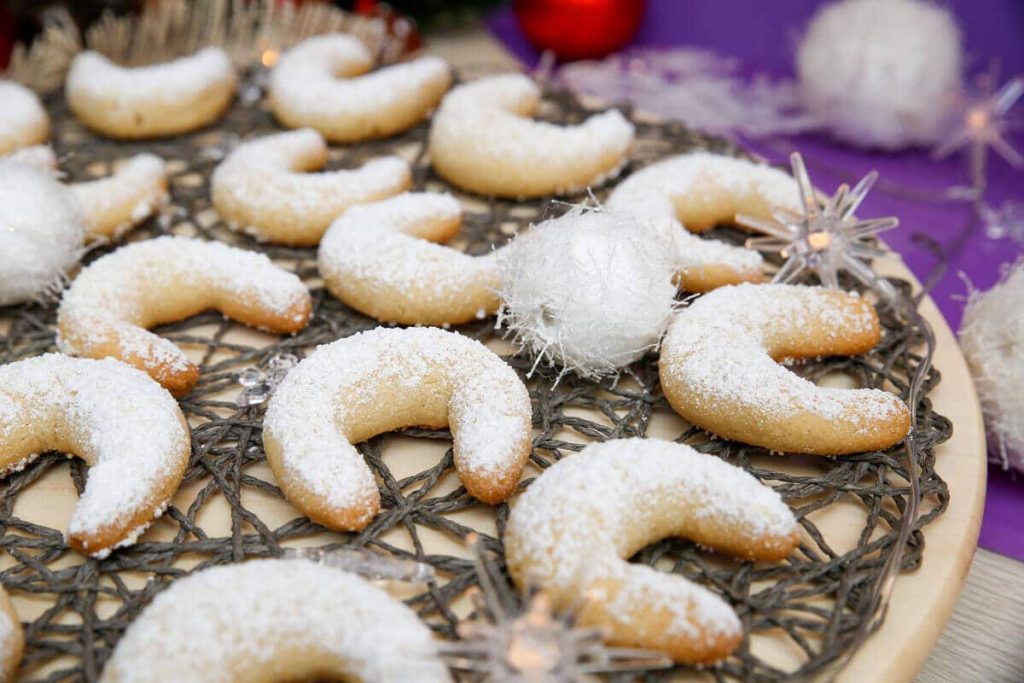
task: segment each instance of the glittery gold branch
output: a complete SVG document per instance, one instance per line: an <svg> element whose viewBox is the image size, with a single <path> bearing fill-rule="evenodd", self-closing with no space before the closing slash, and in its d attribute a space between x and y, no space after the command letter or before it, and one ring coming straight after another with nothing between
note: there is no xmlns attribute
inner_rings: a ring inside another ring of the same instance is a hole
<svg viewBox="0 0 1024 683"><path fill-rule="evenodd" d="M119 16L107 13L85 32L84 46L102 53L118 63L134 66L161 62L191 53L207 45L222 46L241 70L258 63L270 66L281 51L312 35L335 32L349 33L361 39L382 62L393 62L401 56L404 47L401 40L390 38L383 20L353 14L327 4L307 3L297 6L289 0L163 0L147 4L141 14ZM19 44L14 50L10 67L5 75L44 93L60 88L72 59L83 47L79 30L69 18L50 24L28 49Z"/></svg>

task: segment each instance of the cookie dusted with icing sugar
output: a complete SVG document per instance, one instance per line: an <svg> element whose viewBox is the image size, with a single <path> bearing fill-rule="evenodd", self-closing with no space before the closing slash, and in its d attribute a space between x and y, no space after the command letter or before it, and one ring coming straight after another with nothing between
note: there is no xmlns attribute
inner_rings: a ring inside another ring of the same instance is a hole
<svg viewBox="0 0 1024 683"><path fill-rule="evenodd" d="M121 166L110 177L70 185L70 189L82 207L88 241L118 240L128 231L158 211L168 198L168 186L164 163L160 157L150 154L141 154L131 158Z"/></svg>
<svg viewBox="0 0 1024 683"><path fill-rule="evenodd" d="M57 450L78 456L90 466L86 486L74 510L69 527L69 545L81 554L103 558L114 548L133 544L142 532L162 513L180 484L191 452L190 432L180 408L169 393L143 373L117 360L76 359L58 354L50 354L0 366L0 469L7 473L21 469L45 451Z"/></svg>
<svg viewBox="0 0 1024 683"><path fill-rule="evenodd" d="M7 682L14 680L24 652L24 633L22 625L6 591L0 586L0 681Z"/></svg>
<svg viewBox="0 0 1024 683"><path fill-rule="evenodd" d="M73 60L65 83L65 96L72 113L89 128L105 136L122 139L142 139L177 135L196 130L219 119L230 106L237 84L237 76L226 52L218 47L206 47L191 55L163 63L138 67L127 67L116 64L100 53L93 51L80 52Z"/></svg>
<svg viewBox="0 0 1024 683"><path fill-rule="evenodd" d="M0 80L0 157L24 148L40 145L48 140L50 132L50 120L38 97L33 91L17 82L6 80Z"/></svg>
<svg viewBox="0 0 1024 683"><path fill-rule="evenodd" d="M462 188L479 194L518 198L575 193L601 184L618 173L625 164L634 136L634 127L619 111L611 110L595 115L578 125L563 126L531 119L540 106L541 90L527 75L507 74L486 78L456 87L446 96L434 116L429 136L428 150L433 168L445 179Z"/></svg>
<svg viewBox="0 0 1024 683"><path fill-rule="evenodd" d="M879 342L881 330L873 305L858 296L819 287L745 284L714 290L678 313L663 342L659 362L660 383L671 406L686 420L720 436L782 452L837 455L884 449L902 440L911 429L908 407L895 394L879 389L843 389L819 387L778 364L776 360L866 353Z"/></svg>
<svg viewBox="0 0 1024 683"><path fill-rule="evenodd" d="M245 681L249 683L327 679L372 683L452 683L450 674L440 655L430 629L403 603L355 574L303 560L271 559L205 569L177 580L157 596L126 630L102 672L100 683L163 683L172 680L206 683Z"/></svg>
<svg viewBox="0 0 1024 683"><path fill-rule="evenodd" d="M269 401L263 429L263 441L269 463L286 498L311 519L333 529L348 531L363 529L377 514L381 504L375 477L361 455L352 445L381 433L412 426L438 429L451 426L456 471L470 495L488 504L498 504L514 492L531 449L531 405L527 389L513 369L481 343L460 334L435 328L377 328L320 347L288 373Z"/></svg>
<svg viewBox="0 0 1024 683"><path fill-rule="evenodd" d="M317 245L333 220L353 206L378 201L406 190L411 185L411 173L408 163L399 157L390 156L371 160L357 169L310 173L323 168L327 160L327 146L322 136L311 128L264 136L240 145L215 169L211 181L212 201L219 214L234 229L248 234L261 241L298 246Z"/></svg>
<svg viewBox="0 0 1024 683"><path fill-rule="evenodd" d="M387 67L368 73L373 66L373 57L362 42L353 36L333 34L310 38L284 53L271 71L268 89L270 107L276 119L288 128L312 127L332 142L347 143L393 135L421 122L437 104L451 85L451 70L444 60L434 57L425 57Z"/></svg>
<svg viewBox="0 0 1024 683"><path fill-rule="evenodd" d="M58 312L58 346L67 354L96 358L115 357L146 372L177 397L187 394L198 380L199 368L173 343L150 332L145 328L179 320L212 308L246 325L281 334L291 334L305 327L311 314L312 303L308 290L297 276L274 265L265 255L214 242L176 237L163 237L127 245L93 262L81 272L63 296Z"/></svg>
<svg viewBox="0 0 1024 683"><path fill-rule="evenodd" d="M351 208L334 222L321 241L318 257L319 271L329 291L340 300L359 311L382 321L426 325L459 324L496 313L500 302L497 292L501 285L496 251L476 257L434 242L446 242L457 234L461 226L461 206L449 193L406 193L380 202Z"/></svg>
<svg viewBox="0 0 1024 683"><path fill-rule="evenodd" d="M513 503L504 538L508 571L523 590L531 587L543 590L562 609L575 608L577 624L602 629L609 644L660 650L679 662L703 664L723 659L739 645L743 636L742 624L730 605L714 592L683 577L626 561L643 547L667 537L682 537L743 559L773 561L785 558L799 543L798 526L791 511L778 494L745 471L685 445L653 439L624 439L592 444L547 468Z"/></svg>
<svg viewBox="0 0 1024 683"><path fill-rule="evenodd" d="M721 286L746 282L760 282L764 279L762 258L756 251L714 240L699 238L691 233L700 233L717 225L734 223L737 213L767 219L778 209L801 212L799 189L794 179L783 171L747 160L699 151L673 157L657 162L630 175L613 190L607 201L608 209L630 213L659 227L675 239L680 283L686 291L704 292Z"/></svg>

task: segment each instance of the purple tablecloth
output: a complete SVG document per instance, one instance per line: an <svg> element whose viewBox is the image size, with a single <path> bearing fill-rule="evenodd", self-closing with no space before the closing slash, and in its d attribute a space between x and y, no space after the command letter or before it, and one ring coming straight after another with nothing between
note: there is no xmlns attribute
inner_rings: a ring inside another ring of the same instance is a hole
<svg viewBox="0 0 1024 683"><path fill-rule="evenodd" d="M827 191L842 182L854 182L873 168L880 172L881 180L858 213L865 217L896 215L902 226L884 236L887 243L902 255L908 266L923 281L939 262L933 251L914 238L925 235L941 245L948 267L931 294L954 331L959 327L966 288L958 274L962 272L977 288L987 289L997 281L1001 267L1024 255L1023 247L1009 239L988 239L980 228L971 229L970 210L963 204L922 199L922 193L937 197L950 187L968 184L965 164L960 156L936 163L926 152L873 153L842 146L822 136L809 135L786 139L748 142L753 150L775 162L783 162L791 149L799 150L804 156L813 180ZM746 67L776 75L792 73L792 57L801 30L819 2L815 0L717 0L710 2L679 0L648 0L648 12L634 44L646 46L679 45L707 49L742 59ZM1003 74L1024 73L1024 3L1019 0L946 0L945 5L952 7L962 24L968 57L975 70L987 67L993 58L1000 60ZM980 542L982 546L1024 561L1024 481L992 466ZM1024 173L996 157L990 162L988 200L994 206L1010 199L1024 200ZM510 9L500 9L487 18L491 31L528 66L535 65L538 55L519 30ZM1024 140L1017 138L1014 145L1024 149Z"/></svg>

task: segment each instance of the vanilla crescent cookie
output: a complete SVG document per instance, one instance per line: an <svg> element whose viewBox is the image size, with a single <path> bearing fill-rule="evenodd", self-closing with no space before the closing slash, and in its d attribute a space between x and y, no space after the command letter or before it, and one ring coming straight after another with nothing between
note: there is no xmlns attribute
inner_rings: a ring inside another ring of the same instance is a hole
<svg viewBox="0 0 1024 683"><path fill-rule="evenodd" d="M116 64L100 53L93 51L80 52L73 60L65 83L65 96L72 113L88 127L108 137L127 139L153 138L181 134L196 130L218 119L228 109L237 85L237 76L226 52L219 47L206 47L191 55L163 63L138 67L127 67Z"/></svg>
<svg viewBox="0 0 1024 683"><path fill-rule="evenodd" d="M100 683L161 683L172 680L207 683L242 681L249 683L327 679L369 683L451 683L451 678L429 627L405 604L364 579L341 570L298 559L266 559L204 569L180 579L158 594L123 634L101 674Z"/></svg>
<svg viewBox="0 0 1024 683"><path fill-rule="evenodd" d="M677 314L662 344L658 370L664 394L677 413L690 422L723 437L779 451L827 455L849 454L886 448L905 438L911 425L908 408L898 396L880 389L844 389L819 387L778 364L775 359L860 354L872 349L880 339L880 327L873 305L858 296L819 287L774 284L758 285L745 284L720 288L705 295Z"/></svg>
<svg viewBox="0 0 1024 683"><path fill-rule="evenodd" d="M464 189L481 194L517 198L574 193L599 184L616 175L625 164L634 135L634 127L618 110L611 110L595 115L578 125L562 126L531 119L540 106L541 90L529 77L517 74L506 74L487 78L456 87L446 96L434 116L429 136L428 150L433 167L443 178Z"/></svg>
<svg viewBox="0 0 1024 683"><path fill-rule="evenodd" d="M0 586L0 681L6 682L14 680L24 652L24 633L22 625L6 591Z"/></svg>
<svg viewBox="0 0 1024 683"><path fill-rule="evenodd" d="M315 522L337 530L362 530L381 508L375 476L353 445L381 433L409 426L432 428L451 427L456 471L471 496L492 505L505 500L515 490L531 449L531 405L527 389L511 367L476 340L437 328L377 328L322 346L291 370L269 401L263 428L263 441L269 463L286 498Z"/></svg>
<svg viewBox="0 0 1024 683"><path fill-rule="evenodd" d="M327 145L320 134L310 128L265 136L240 145L214 171L211 182L212 200L217 211L232 228L249 234L261 241L292 245L309 246L317 244L332 221L352 206L377 201L404 191L412 181L408 163L399 157L390 156L371 160L358 169L308 173L323 168L327 160Z"/></svg>
<svg viewBox="0 0 1024 683"><path fill-rule="evenodd" d="M497 292L501 284L495 251L481 256L473 256L433 242L445 242L457 234L461 225L461 207L453 196L440 193L406 193L375 203L351 208L334 222L321 241L318 258L319 271L332 295L357 310L382 321L426 325L459 324L494 314L500 303Z"/></svg>
<svg viewBox="0 0 1024 683"><path fill-rule="evenodd" d="M650 543L669 537L681 537L745 559L773 561L785 558L799 543L799 529L791 511L778 494L744 470L682 444L660 440L632 438L595 443L547 468L514 502L503 539L510 574L521 589L536 588L546 592L560 609L577 608L577 624L603 629L610 644L661 650L679 662L706 664L724 658L738 646L744 636L741 622L729 604L714 592L683 577L626 561Z"/></svg>
<svg viewBox="0 0 1024 683"><path fill-rule="evenodd" d="M290 128L308 127L317 130L332 142L347 143L393 135L418 123L428 115L451 85L451 72L445 60L434 57L424 57L367 73L375 61L366 46L355 37L341 34L330 34L310 38L284 53L271 71L268 89L270 107L278 121Z"/></svg>
<svg viewBox="0 0 1024 683"><path fill-rule="evenodd" d="M49 354L0 366L0 468L5 474L22 468L44 451L57 450L76 455L90 465L86 486L74 510L69 527L69 543L78 553L103 558L114 548L133 544L145 529L162 513L180 484L191 453L189 429L179 407L169 393L143 373L114 359L97 360L72 358L58 354Z"/></svg>
<svg viewBox="0 0 1024 683"><path fill-rule="evenodd" d="M297 276L274 265L265 255L232 247L225 244L178 237L163 237L126 245L92 263L81 272L64 294L58 312L58 345L66 354L96 358L115 357L146 372L177 397L187 394L198 380L199 370L175 344L148 331L148 327L183 319L212 307L241 323L282 334L294 333L306 326L312 310L309 292Z"/></svg>
<svg viewBox="0 0 1024 683"><path fill-rule="evenodd" d="M118 240L129 230L156 212L168 200L167 179L163 159L151 154L139 154L130 159L116 170L110 177L71 184L70 188L83 209L87 240Z"/></svg>
<svg viewBox="0 0 1024 683"><path fill-rule="evenodd" d="M688 291L704 292L724 285L763 281L762 258L756 251L714 240L701 239L694 235L722 223L734 223L737 213L766 218L776 209L800 212L800 194L795 180L783 171L747 160L698 151L662 160L632 174L616 187L607 200L607 208L632 214L655 225L671 235L676 243L680 286Z"/></svg>
<svg viewBox="0 0 1024 683"><path fill-rule="evenodd" d="M17 82L6 80L0 80L0 156L4 156L25 148L40 145L48 140L50 132L50 120L38 97L33 91Z"/></svg>

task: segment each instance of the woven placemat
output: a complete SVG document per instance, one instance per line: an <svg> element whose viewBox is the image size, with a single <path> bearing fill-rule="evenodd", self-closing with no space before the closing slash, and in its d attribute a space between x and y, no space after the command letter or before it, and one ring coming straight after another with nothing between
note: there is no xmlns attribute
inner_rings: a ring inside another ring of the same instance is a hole
<svg viewBox="0 0 1024 683"><path fill-rule="evenodd" d="M262 251L313 285L314 312L310 325L299 334L258 346L233 341L240 326L211 312L157 330L187 349L202 351L201 377L194 391L180 403L193 428L193 455L184 480L195 498L171 506L158 524L174 530L162 541L143 540L102 560L83 559L66 546L61 532L13 514L19 496L51 469L67 467L79 492L89 472L82 462L51 453L0 483L0 544L15 561L0 576L14 596L29 594L49 607L26 626L27 645L23 673L27 680L94 681L122 633L156 593L178 577L202 567L282 554L284 545L324 535L325 530L297 513L287 523L271 526L242 501L254 491L281 498L275 483L251 473L265 458L261 441L262 406L237 407L238 375L249 367L263 367L278 353L306 356L314 347L378 325L333 299L316 281L316 250L265 246L227 229L210 206L208 181L213 168L238 141L278 129L261 107L251 78L228 115L213 128L175 139L145 143L123 143L95 138L72 119L59 95L46 102L54 122L53 143L69 180L91 179L108 173L113 162L145 150L166 158L171 175L172 203L165 212L128 236L133 241L163 234L197 236ZM783 671L754 655L748 638L735 654L705 674L719 680L781 681L818 673L849 654L876 607L872 590L887 561L900 550L897 537L910 494L904 447L836 459L802 459L802 475L777 466L786 458L689 428L673 436L744 468L780 492L793 507L809 540L785 562L764 565L723 560L684 540L665 540L642 550L633 560L665 568L713 588L736 607L752 639L764 634L787 639L799 663ZM426 528L460 542L471 530L452 514L475 508L495 517L500 536L508 507L489 508L468 497L463 488L439 494L437 484L453 467L451 448L438 463L412 476L396 479L382 455L389 438L383 435L359 446L380 481L383 512L360 534L328 534L333 546L358 546L431 564L440 578L407 602L444 638L454 638L458 619L449 605L478 580L466 556L435 554L422 536ZM532 462L542 468L589 442L647 434L653 415L672 413L659 388L655 354L632 365L621 380L594 382L541 367L527 382L533 403L535 434ZM908 398L908 378L925 359L917 351L926 335L921 322L880 307L884 338L872 353L852 358L825 358L793 368L811 380L833 372L849 374L862 386L886 386ZM565 202L546 199L522 202L473 199L457 193L467 208L463 230L455 245L481 254L533 223L568 210ZM921 529L945 510L949 491L934 469L933 447L949 438L952 426L921 397L914 429L922 450L917 464L922 490L921 511L900 562L905 571L919 565L925 540ZM5 363L54 350L55 303L0 308L0 362ZM433 173L424 157L426 124L393 139L331 150L330 168L346 168L383 154L400 153L414 163L414 188L453 191ZM703 148L726 154L743 154L734 144L673 124L637 123L638 141L627 173L668 154ZM843 551L811 521L814 514L837 504L859 511L859 544ZM580 122L589 112L567 93L553 92L542 116L563 123ZM205 531L204 511L220 497L230 508L230 534ZM502 336L491 319L457 327L459 332L486 341ZM408 533L413 551L400 549L382 538L396 529ZM506 359L524 378L534 362L515 354ZM405 434L448 442L448 431L413 430ZM741 233L720 227L709 236L741 243ZM500 538L483 533L483 544L503 559ZM105 246L86 255L86 264L110 250ZM930 389L940 378L931 369L924 384ZM893 281L908 296L910 283ZM670 673L650 674L659 681Z"/></svg>

